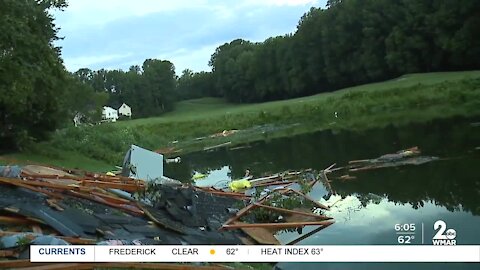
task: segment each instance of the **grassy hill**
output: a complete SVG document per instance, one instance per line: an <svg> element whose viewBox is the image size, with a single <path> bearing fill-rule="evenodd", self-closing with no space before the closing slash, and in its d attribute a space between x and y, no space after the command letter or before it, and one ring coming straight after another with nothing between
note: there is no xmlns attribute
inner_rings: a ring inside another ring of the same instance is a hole
<svg viewBox="0 0 480 270"><path fill-rule="evenodd" d="M312 104L324 102L330 98L339 98L350 92L370 92L395 90L414 86L423 85L427 86L444 82L453 82L468 79L480 78L480 71L466 71L464 72L448 72L409 74L395 79L382 82L362 85L343 89L333 92L320 94L293 99L253 104L231 104L220 98L205 98L182 101L177 103L174 111L163 115L159 117L145 118L119 122L120 126L131 126L148 124L163 123L174 121L185 121L218 116L225 114L252 113L258 113L261 111L266 111L270 112L281 109L285 107L296 107L300 104Z"/></svg>
<svg viewBox="0 0 480 270"><path fill-rule="evenodd" d="M260 139L265 130L254 128L263 125L285 127L270 132L272 136L285 136L329 128L336 129L365 129L393 124L400 125L414 121L419 122L454 116L473 116L480 115L480 71L432 73L406 75L392 80L348 88L333 92L293 99L255 104L230 104L219 98L204 98L179 102L174 111L158 117L130 120L90 127L72 128L57 131L48 142L37 143L24 152L4 156L3 163L14 161L8 160L14 158L16 163L48 163L68 167L76 167L94 170L103 170L121 162L124 153L130 144L136 144L146 148L155 149L172 146L171 141L180 141L174 147L183 149L183 153L200 149L206 146L229 141L235 144ZM209 135L229 129L238 129L247 131L227 138L206 139L198 142L192 139Z"/></svg>

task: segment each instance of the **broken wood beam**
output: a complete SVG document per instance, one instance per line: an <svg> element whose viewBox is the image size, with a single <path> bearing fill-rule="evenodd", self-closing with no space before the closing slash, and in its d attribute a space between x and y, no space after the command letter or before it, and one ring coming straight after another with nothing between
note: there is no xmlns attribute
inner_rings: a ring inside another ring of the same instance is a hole
<svg viewBox="0 0 480 270"><path fill-rule="evenodd" d="M98 181L86 180L82 180L82 185L91 187L95 187L108 188L118 189L130 192L136 192L144 189L146 187L143 185L131 184L115 183Z"/></svg>
<svg viewBox="0 0 480 270"><path fill-rule="evenodd" d="M216 190L200 188L195 187L195 189L208 193L221 196L240 198L244 199L245 198L250 198L251 196L240 193L228 192Z"/></svg>
<svg viewBox="0 0 480 270"><path fill-rule="evenodd" d="M281 176L277 174L275 175L270 176L266 177L263 177L250 180L248 181L253 185L255 183L259 183L260 181L260 183L267 180L271 181L272 180L282 179L282 176Z"/></svg>
<svg viewBox="0 0 480 270"><path fill-rule="evenodd" d="M274 182L269 182L252 185L255 187L274 186L279 185L285 185L290 184L295 182L293 181L276 181Z"/></svg>
<svg viewBox="0 0 480 270"><path fill-rule="evenodd" d="M329 207L324 205L310 197L309 196L302 193L293 189L288 189L291 191L301 196L310 201L317 206L325 210L330 210L330 208Z"/></svg>
<svg viewBox="0 0 480 270"><path fill-rule="evenodd" d="M316 229L312 230L312 231L301 236L285 244L288 245L293 245L303 240L320 231L328 227L333 224L334 224L334 221L328 221L331 223L328 223L322 226L320 226Z"/></svg>
<svg viewBox="0 0 480 270"><path fill-rule="evenodd" d="M256 204L249 204L249 205L242 209L237 212L235 216L227 220L218 230L221 231L225 229L227 225L237 220L242 216L244 215L249 211L257 207ZM265 196L264 200L266 198Z"/></svg>
<svg viewBox="0 0 480 270"><path fill-rule="evenodd" d="M294 228L312 225L325 225L330 223L332 221L310 221L308 222L298 222L276 223L268 223L240 224L235 224L223 225L224 230L225 229L231 229L248 228L252 228L256 227L261 228L274 228L279 229Z"/></svg>
<svg viewBox="0 0 480 270"><path fill-rule="evenodd" d="M256 205L256 206L267 209L280 212L291 214L296 214L300 215L313 217L318 219L325 220L331 219L333 218L322 215L318 215L313 213L309 213L298 211L281 208L270 206L269 206L262 204L255 203Z"/></svg>
<svg viewBox="0 0 480 270"><path fill-rule="evenodd" d="M41 193L48 196L54 198L61 199L64 197L59 194L38 188L22 182L25 182L19 179L8 178L0 177L0 183L8 184L13 185L24 188L34 191L38 193Z"/></svg>

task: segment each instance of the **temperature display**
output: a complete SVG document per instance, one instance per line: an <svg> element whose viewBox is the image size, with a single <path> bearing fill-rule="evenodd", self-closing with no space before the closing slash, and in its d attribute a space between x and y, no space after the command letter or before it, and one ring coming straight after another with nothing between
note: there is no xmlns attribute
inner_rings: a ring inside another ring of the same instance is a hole
<svg viewBox="0 0 480 270"><path fill-rule="evenodd" d="M414 223L407 223L403 224L395 224L394 228L396 232L397 242L399 244L412 244L416 238L415 234L416 228L416 224Z"/></svg>

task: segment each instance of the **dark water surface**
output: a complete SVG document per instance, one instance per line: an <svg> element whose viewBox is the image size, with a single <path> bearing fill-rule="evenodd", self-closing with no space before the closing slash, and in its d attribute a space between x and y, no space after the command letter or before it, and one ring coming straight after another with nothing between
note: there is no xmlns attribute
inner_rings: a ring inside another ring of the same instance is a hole
<svg viewBox="0 0 480 270"><path fill-rule="evenodd" d="M398 235L394 228L395 224L414 223L416 228L411 244L432 244L432 238L435 233L432 225L438 220L444 220L448 229L455 229L457 244L480 244L480 123L480 119L456 118L400 127L391 126L384 128L359 132L347 131L324 131L286 138L261 141L253 143L242 149L230 149L224 148L209 152L197 152L182 157L182 163L168 166L165 171L168 176L182 180L189 180L195 171L209 174L206 179L198 181L198 185L209 185L228 180L241 178L247 168L256 176L288 170L297 170L311 168L320 170L335 162L339 166L347 164L351 160L371 158L414 146L418 146L424 156L437 156L439 160L421 165L413 165L352 173L357 179L344 181L333 178L332 187L337 194L329 198L327 205L338 201L327 215L334 217L336 222L331 226L300 242L305 245L314 244L324 245L345 244L398 244ZM348 268L371 269L403 269L407 267L439 269L478 269L478 264L397 264L393 265L377 264L322 264L322 269L341 269ZM281 263L282 269L319 269L319 265L310 263L294 264ZM323 201L326 190L322 185L317 185L310 195L316 199ZM298 233L284 233L277 236L283 244L299 237ZM303 229L306 233L316 227Z"/></svg>

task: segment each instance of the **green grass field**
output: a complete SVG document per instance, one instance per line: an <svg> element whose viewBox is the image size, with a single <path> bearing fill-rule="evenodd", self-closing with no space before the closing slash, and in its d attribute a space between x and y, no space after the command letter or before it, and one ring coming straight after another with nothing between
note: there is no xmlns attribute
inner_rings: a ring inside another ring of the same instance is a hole
<svg viewBox="0 0 480 270"><path fill-rule="evenodd" d="M480 71L457 72L417 74L406 75L392 80L343 89L338 91L294 99L254 104L230 104L221 99L213 98L205 98L179 102L174 111L158 117L130 120L90 127L70 128L57 131L48 142L37 143L24 152L3 156L3 163L14 163L5 159L16 159L15 163L44 163L73 168L80 168L97 171L110 169L121 162L124 153L132 143L150 149L157 149L170 146L172 141L180 141L174 146L184 150L180 154L228 141L236 144L261 139L263 135L263 130L254 128L262 125L283 126L290 127L273 132L272 136L287 136L324 129L351 129L361 130L393 124L400 125L411 122L419 122L455 116L480 116ZM208 135L230 129L238 129L247 131L225 138L208 139L197 142L191 139ZM334 117L336 111L339 118Z"/></svg>
<svg viewBox="0 0 480 270"><path fill-rule="evenodd" d="M451 72L429 73L413 74L405 75L395 79L383 82L362 85L343 89L329 93L323 93L315 95L293 99L253 104L234 104L228 103L219 98L203 98L178 102L174 111L159 117L146 118L120 122L118 124L124 126L131 126L149 124L162 123L174 121L186 121L205 118L215 117L226 114L257 113L261 111L273 111L281 109L286 106L291 107L296 107L300 104L313 104L325 101L329 98L338 98L350 92L363 91L368 92L411 87L419 84L426 85L430 85L445 82L451 82L468 79L480 78L480 71L466 71L464 72Z"/></svg>

